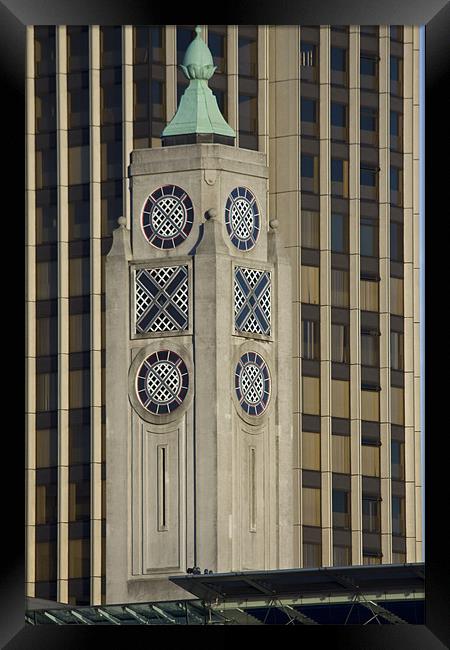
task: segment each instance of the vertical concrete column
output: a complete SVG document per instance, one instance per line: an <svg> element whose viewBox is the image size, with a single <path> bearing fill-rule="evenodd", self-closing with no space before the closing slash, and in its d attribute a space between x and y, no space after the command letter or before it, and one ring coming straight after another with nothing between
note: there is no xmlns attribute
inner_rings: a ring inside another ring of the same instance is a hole
<svg viewBox="0 0 450 650"><path fill-rule="evenodd" d="M122 117L122 126L123 182L123 215L127 220L127 227L130 228L130 216L131 204L129 197L129 181L127 171L130 161L130 155L133 148L133 45L133 33L134 27L128 25L122 27L122 108L123 112Z"/></svg>
<svg viewBox="0 0 450 650"><path fill-rule="evenodd" d="M361 465L361 403L360 322L360 208L359 203L360 195L360 26L349 26L349 55L348 59L349 69L349 240L350 262L350 392L351 442L351 518L352 540L352 564L362 564L362 488Z"/></svg>
<svg viewBox="0 0 450 650"><path fill-rule="evenodd" d="M31 25L26 27L26 171L26 355L26 524L26 579L26 597L35 597L35 520L36 438L36 295L36 266L35 243L36 224L35 219L36 212L35 171L35 110L34 29Z"/></svg>
<svg viewBox="0 0 450 650"><path fill-rule="evenodd" d="M227 25L227 85L228 91L227 96L228 102L227 111L228 117L227 122L235 131L238 136L238 25ZM238 146L238 137L236 137L235 146Z"/></svg>
<svg viewBox="0 0 450 650"><path fill-rule="evenodd" d="M269 65L268 69L270 134L269 139L269 216L278 218L281 240L284 244L291 263L292 297L292 352L293 362L292 375L293 397L293 459L292 463L294 528L294 545L293 566L301 566L302 539L300 490L301 482L301 445L300 440L301 418L301 377L300 344L301 311L300 298L300 268L301 258L300 239L301 231L300 226L299 125L299 29L298 25L282 26L275 25L269 27Z"/></svg>
<svg viewBox="0 0 450 650"><path fill-rule="evenodd" d="M321 513L322 535L322 566L329 566L333 564L332 512L332 474L331 363L330 347L331 331L331 247L330 243L331 197L330 171L331 165L330 100L330 48L331 38L329 25L320 27L319 62L319 84L320 161L319 159L320 182L320 345L321 349L320 396L321 428Z"/></svg>
<svg viewBox="0 0 450 650"><path fill-rule="evenodd" d="M90 53L90 219L91 226L90 241L91 284L90 289L90 307L91 311L90 334L90 376L91 453L90 476L91 485L90 498L90 514L91 534L90 538L91 564L91 604L101 604L101 558L102 542L101 531L102 509L101 452L102 432L101 409L102 405L101 324L101 168L99 152L101 148L100 127L101 122L100 81L100 26L91 26L89 31Z"/></svg>
<svg viewBox="0 0 450 650"><path fill-rule="evenodd" d="M58 570L57 597L59 602L68 602L68 547L69 493L69 370L69 270L68 241L68 132L67 57L67 32L65 26L58 26L56 30L56 77L57 107L58 195L58 434Z"/></svg>
<svg viewBox="0 0 450 650"><path fill-rule="evenodd" d="M405 243L404 260L404 319L405 331L404 340L405 350L404 387L405 441L405 492L406 540L407 562L416 562L416 506L415 499L416 493L415 394L414 386L415 362L414 336L415 306L416 298L415 279L419 288L418 268L415 278L414 261L414 247L413 238L414 234L413 217L414 190L413 171L413 105L414 69L413 27L404 26L403 66L403 110L405 118L404 127L403 154L403 198Z"/></svg>
<svg viewBox="0 0 450 650"><path fill-rule="evenodd" d="M420 150L420 37L420 29L417 25L413 29L413 140L412 144L413 162L413 226L412 230L413 238L412 249L413 253L414 297L414 394L415 398L414 407L415 467L415 499L416 543L416 562L424 561L422 546L422 476L421 467L424 460L421 453L421 410L420 405L421 383L421 370L420 339L421 331L420 316L421 300L420 289L421 285L420 274L420 157L424 155Z"/></svg>
<svg viewBox="0 0 450 650"><path fill-rule="evenodd" d="M166 58L165 62L166 66L166 82L165 86L166 98L166 123L169 123L176 111L177 103L177 66L176 35L176 25L167 25L165 28L165 54Z"/></svg>
<svg viewBox="0 0 450 650"><path fill-rule="evenodd" d="M270 111L269 98L268 59L269 51L269 27L266 25L259 25L258 28L258 150L268 154L269 146L269 109Z"/></svg>
<svg viewBox="0 0 450 650"><path fill-rule="evenodd" d="M380 280L379 289L380 349L380 422L381 452L380 465L381 487L381 537L382 563L392 563L391 488L391 456L390 367L390 207L389 181L390 159L390 76L389 72L390 38L389 26L379 25L379 168L379 234Z"/></svg>

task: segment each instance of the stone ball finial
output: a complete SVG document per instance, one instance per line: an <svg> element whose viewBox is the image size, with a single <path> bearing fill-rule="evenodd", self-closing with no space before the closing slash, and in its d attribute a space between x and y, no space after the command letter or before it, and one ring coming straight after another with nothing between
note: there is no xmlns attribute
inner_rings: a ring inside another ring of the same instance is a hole
<svg viewBox="0 0 450 650"><path fill-rule="evenodd" d="M270 226L272 230L276 230L279 226L279 220L276 218L269 220L269 226Z"/></svg>
<svg viewBox="0 0 450 650"><path fill-rule="evenodd" d="M120 216L117 221L120 227L125 227L126 225L126 218L124 216Z"/></svg>
<svg viewBox="0 0 450 650"><path fill-rule="evenodd" d="M207 220L214 220L217 216L217 209L216 211L213 207L206 212L205 216Z"/></svg>

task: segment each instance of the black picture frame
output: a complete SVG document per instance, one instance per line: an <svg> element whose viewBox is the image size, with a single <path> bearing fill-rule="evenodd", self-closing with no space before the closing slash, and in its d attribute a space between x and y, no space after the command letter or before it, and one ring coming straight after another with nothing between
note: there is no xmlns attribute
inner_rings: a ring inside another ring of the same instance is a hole
<svg viewBox="0 0 450 650"><path fill-rule="evenodd" d="M425 452L426 484L425 497L426 529L425 561L426 573L426 624L422 626L303 626L301 633L301 642L324 643L328 638L335 647L374 649L404 648L421 650L445 647L450 640L450 596L448 538L446 530L449 491L447 455L441 451L447 435L445 412L445 373L439 374L437 359L444 365L442 350L437 348L442 326L446 321L442 290L439 294L439 276L446 277L442 262L449 256L445 248L446 236L438 236L446 225L448 210L448 165L436 162L436 154L448 145L448 110L443 100L448 88L450 6L443 0L388 1L366 2L340 0L304 3L259 1L238 4L226 3L221 14L203 10L199 22L222 24L236 23L285 24L425 24L426 45L425 118L425 167L426 171L425 228L425 291L426 313L425 375L426 379L425 407L426 419ZM20 269L26 265L6 260L6 252L12 253L12 260L20 256L24 239L25 186L25 26L29 24L157 24L193 22L194 5L188 4L173 13L147 1L119 2L112 0L68 1L9 0L0 4L0 76L2 91L3 196L13 200L3 203L4 243L3 285L6 290L3 322L9 324L3 339L8 358L4 359L5 379L3 419L2 562L0 585L0 644L8 648L79 648L93 639L102 644L112 628L105 626L102 632L91 632L87 626L26 626L24 619L24 464L25 439L15 414L23 412L22 369L23 329L15 324L24 312ZM232 633L229 627L209 628L201 631L191 628L189 634L196 633L196 643L206 639L215 643L219 637L226 643ZM132 644L144 626L135 626L124 632L114 628L114 647ZM185 639L186 628L164 627L165 643ZM10 342L11 330L17 334L17 340Z"/></svg>

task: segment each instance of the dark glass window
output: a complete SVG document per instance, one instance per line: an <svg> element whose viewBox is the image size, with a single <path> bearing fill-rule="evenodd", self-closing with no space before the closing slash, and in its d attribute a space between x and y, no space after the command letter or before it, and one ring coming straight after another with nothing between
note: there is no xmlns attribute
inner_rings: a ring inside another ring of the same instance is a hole
<svg viewBox="0 0 450 650"><path fill-rule="evenodd" d="M190 44L196 36L195 30L193 25L189 26L186 26L177 26L176 35L177 57L177 63L182 64L186 50Z"/></svg>
<svg viewBox="0 0 450 650"><path fill-rule="evenodd" d="M69 470L69 521L73 522L76 521L89 520L90 514L90 464L71 466Z"/></svg>
<svg viewBox="0 0 450 650"><path fill-rule="evenodd" d="M331 358L333 362L342 363L349 363L349 326L345 324L338 324L332 323L331 330Z"/></svg>
<svg viewBox="0 0 450 650"><path fill-rule="evenodd" d="M69 293L70 297L85 295L90 294L90 257L88 255L83 257L69 257Z"/></svg>
<svg viewBox="0 0 450 650"><path fill-rule="evenodd" d="M343 182L344 178L344 161L341 159L331 158L331 181Z"/></svg>
<svg viewBox="0 0 450 650"><path fill-rule="evenodd" d="M56 370L50 372L38 373L36 376L36 411L38 412L53 411L57 409L58 399L58 375Z"/></svg>
<svg viewBox="0 0 450 650"><path fill-rule="evenodd" d="M377 113L376 109L368 107L363 107L362 105L360 113L360 127L362 130L373 131L377 131Z"/></svg>
<svg viewBox="0 0 450 650"><path fill-rule="evenodd" d="M378 366L379 362L379 336L375 333L361 331L361 364L367 366Z"/></svg>
<svg viewBox="0 0 450 650"><path fill-rule="evenodd" d="M101 59L100 63L101 67L108 67L121 65L122 39L122 33L121 26L102 26L100 29L100 40L101 44L100 49L101 54L100 55Z"/></svg>
<svg viewBox="0 0 450 650"><path fill-rule="evenodd" d="M50 300L57 297L57 259L47 259L49 260L39 261L36 264L36 300Z"/></svg>
<svg viewBox="0 0 450 650"><path fill-rule="evenodd" d="M69 188L69 239L72 241L79 239L89 239L90 235L90 198L89 184L77 185Z"/></svg>
<svg viewBox="0 0 450 650"><path fill-rule="evenodd" d="M331 102L331 123L333 126L346 127L347 125L347 105L334 102Z"/></svg>
<svg viewBox="0 0 450 650"><path fill-rule="evenodd" d="M57 428L51 428L47 429L36 429L36 469L42 468L56 467L58 462L58 432Z"/></svg>
<svg viewBox="0 0 450 650"><path fill-rule="evenodd" d="M87 421L81 424L71 424L69 428L69 464L72 465L89 463L90 459L90 423L88 418Z"/></svg>
<svg viewBox="0 0 450 650"><path fill-rule="evenodd" d="M333 522L333 527L338 528L343 528L347 529L350 528L350 495L348 491L333 489L332 494Z"/></svg>
<svg viewBox="0 0 450 650"><path fill-rule="evenodd" d="M68 26L67 29L68 66L68 73L88 69L89 65L89 28L86 26Z"/></svg>
<svg viewBox="0 0 450 650"><path fill-rule="evenodd" d="M226 46L227 42L226 37L226 27L222 26L216 26L210 25L208 28L208 45L212 55L214 63L217 67L215 74L216 75L220 73L224 74L227 70L226 59L227 61L226 52Z"/></svg>
<svg viewBox="0 0 450 650"><path fill-rule="evenodd" d="M390 134L394 136L398 136L400 133L399 123L400 119L400 113L399 113L395 111L390 111Z"/></svg>
<svg viewBox="0 0 450 650"><path fill-rule="evenodd" d="M239 93L239 130L244 133L251 134L256 134L257 130L257 121L258 115L257 108L257 98L258 97Z"/></svg>
<svg viewBox="0 0 450 650"><path fill-rule="evenodd" d="M84 127L89 126L89 75L87 71L80 73L74 73L67 76L68 100L68 123L69 129Z"/></svg>
<svg viewBox="0 0 450 650"><path fill-rule="evenodd" d="M403 337L403 333L394 331L391 331L391 338L390 342L391 352L391 368L394 370L404 370L404 360Z"/></svg>
<svg viewBox="0 0 450 650"><path fill-rule="evenodd" d="M405 462L404 453L405 451L403 442L396 440L391 440L391 468L392 478L399 480L404 480L405 476Z"/></svg>
<svg viewBox="0 0 450 650"><path fill-rule="evenodd" d="M391 260L402 262L403 260L403 224L396 222L390 221L390 254Z"/></svg>
<svg viewBox="0 0 450 650"><path fill-rule="evenodd" d="M377 72L377 59L371 57L365 56L361 56L360 63L360 73L363 75L376 76Z"/></svg>
<svg viewBox="0 0 450 650"><path fill-rule="evenodd" d="M102 237L107 237L111 235L113 230L118 227L117 219L123 215L123 202L122 198L123 194L122 181L110 181L101 184L101 233Z"/></svg>
<svg viewBox="0 0 450 650"><path fill-rule="evenodd" d="M57 543L56 538L48 541L37 542L35 547L36 553L36 572L35 576L36 584L36 588L35 597L44 597L39 594L55 594L55 601L56 599L57 560ZM49 528L56 528L56 526L49 526Z"/></svg>
<svg viewBox="0 0 450 650"><path fill-rule="evenodd" d="M301 247L306 248L319 249L320 217L319 211L302 210L301 215Z"/></svg>
<svg viewBox="0 0 450 650"><path fill-rule="evenodd" d="M78 184L89 183L90 177L90 158L89 135L88 129L84 129L79 131L73 132L73 141L71 144L70 131L69 135L68 166L69 176L69 185L74 185Z"/></svg>
<svg viewBox="0 0 450 650"><path fill-rule="evenodd" d="M342 48L336 47L331 47L331 69L339 71L346 71L347 67L346 63L347 57L347 50Z"/></svg>
<svg viewBox="0 0 450 650"><path fill-rule="evenodd" d="M331 302L332 306L341 307L349 307L349 272L346 270L331 268Z"/></svg>
<svg viewBox="0 0 450 650"><path fill-rule="evenodd" d="M347 546L333 546L333 566L345 567L351 565L351 547Z"/></svg>
<svg viewBox="0 0 450 650"><path fill-rule="evenodd" d="M117 125L113 127L105 127L101 128L101 180L104 181L120 178L122 177L122 132L121 125Z"/></svg>
<svg viewBox="0 0 450 650"><path fill-rule="evenodd" d="M390 187L391 191L399 191L400 187L400 169L392 166L390 168Z"/></svg>
<svg viewBox="0 0 450 650"><path fill-rule="evenodd" d="M307 320L303 320L302 323L303 336L302 353L303 358L312 360L320 358L320 323L317 321Z"/></svg>
<svg viewBox="0 0 450 650"><path fill-rule="evenodd" d="M301 120L307 122L317 122L316 101L308 98L301 98Z"/></svg>
<svg viewBox="0 0 450 650"><path fill-rule="evenodd" d="M56 190L38 190L36 193L36 245L56 242L57 238L57 197Z"/></svg>
<svg viewBox="0 0 450 650"><path fill-rule="evenodd" d="M339 253L346 253L348 250L348 216L343 214L336 213L332 213L331 218L331 251Z"/></svg>
<svg viewBox="0 0 450 650"><path fill-rule="evenodd" d="M36 190L57 186L57 160L56 137L55 132L36 137L35 169Z"/></svg>
<svg viewBox="0 0 450 650"><path fill-rule="evenodd" d="M101 87L100 91L101 111L101 124L114 124L122 121L122 76L121 67L116 68L111 68L101 72Z"/></svg>
<svg viewBox="0 0 450 650"><path fill-rule="evenodd" d="M360 181L361 185L373 187L377 187L377 169L375 168L361 167L360 174Z"/></svg>
<svg viewBox="0 0 450 650"><path fill-rule="evenodd" d="M390 58L390 79L393 81L400 81L400 60L398 57L392 56Z"/></svg>
<svg viewBox="0 0 450 650"><path fill-rule="evenodd" d="M403 497L397 496L392 496L392 531L393 535L405 535L405 501Z"/></svg>
<svg viewBox="0 0 450 650"><path fill-rule="evenodd" d="M35 121L36 133L43 133L53 131L57 129L56 118L56 81L55 76L35 80Z"/></svg>
<svg viewBox="0 0 450 650"><path fill-rule="evenodd" d="M56 66L55 30L54 26L50 27L44 26L34 26L34 45L35 67L35 77L43 77L55 74Z"/></svg>
<svg viewBox="0 0 450 650"><path fill-rule="evenodd" d="M363 496L362 501L363 527L363 532L375 533L380 532L380 500L376 497Z"/></svg>
<svg viewBox="0 0 450 650"><path fill-rule="evenodd" d="M81 368L83 369L70 370L69 375L69 405L71 409L86 408L90 403L90 368Z"/></svg>
<svg viewBox="0 0 450 650"><path fill-rule="evenodd" d="M322 565L321 554L321 544L315 543L303 543L303 567L308 568L319 567Z"/></svg>
<svg viewBox="0 0 450 650"><path fill-rule="evenodd" d="M88 351L90 347L90 313L71 313L69 316L69 353Z"/></svg>
<svg viewBox="0 0 450 650"><path fill-rule="evenodd" d="M378 222L368 217L361 217L360 228L360 255L375 257L378 256Z"/></svg>
<svg viewBox="0 0 450 650"><path fill-rule="evenodd" d="M51 316L41 317L36 318L36 356L49 356L57 354L58 350L58 329L57 318L56 314Z"/></svg>
<svg viewBox="0 0 450 650"><path fill-rule="evenodd" d="M257 26L246 26L238 26L238 69L239 75L251 77L257 77Z"/></svg>
<svg viewBox="0 0 450 650"><path fill-rule="evenodd" d="M57 472L56 468L48 469L36 469L36 525L51 524L57 522L58 517L57 496Z"/></svg>
<svg viewBox="0 0 450 650"><path fill-rule="evenodd" d="M146 27L148 26L136 26L134 29L134 64L153 62L164 63L164 31L162 27L156 26Z"/></svg>
<svg viewBox="0 0 450 650"><path fill-rule="evenodd" d="M302 177L314 178L314 158L312 155L302 154L301 157L301 173Z"/></svg>

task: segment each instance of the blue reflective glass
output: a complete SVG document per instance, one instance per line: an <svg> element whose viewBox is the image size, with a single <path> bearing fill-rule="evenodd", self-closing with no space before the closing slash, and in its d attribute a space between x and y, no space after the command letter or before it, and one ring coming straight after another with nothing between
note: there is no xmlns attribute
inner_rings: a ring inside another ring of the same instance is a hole
<svg viewBox="0 0 450 650"><path fill-rule="evenodd" d="M331 219L331 248L333 252L337 252L339 253L346 252L346 245L345 226L346 216L341 214L332 214Z"/></svg>
<svg viewBox="0 0 450 650"><path fill-rule="evenodd" d="M316 101L312 99L302 98L301 101L301 120L308 122L316 122Z"/></svg>
<svg viewBox="0 0 450 650"><path fill-rule="evenodd" d="M376 170L374 169L365 169L361 168L360 173L360 181L361 185L369 186L374 187L376 186Z"/></svg>
<svg viewBox="0 0 450 650"><path fill-rule="evenodd" d="M346 70L346 50L342 48L332 47L331 50L331 70L344 71Z"/></svg>
<svg viewBox="0 0 450 650"><path fill-rule="evenodd" d="M400 135L399 134L399 113L395 111L390 111L390 134L396 136Z"/></svg>
<svg viewBox="0 0 450 650"><path fill-rule="evenodd" d="M313 178L314 176L314 158L310 155L302 154L301 159L301 173L302 177L306 177Z"/></svg>
<svg viewBox="0 0 450 650"><path fill-rule="evenodd" d="M375 76L376 74L376 66L377 62L374 58L366 57L362 56L360 62L360 73L364 75Z"/></svg>
<svg viewBox="0 0 450 650"><path fill-rule="evenodd" d="M400 60L398 57L392 56L390 58L390 79L394 81L399 81L400 76L399 71L400 73Z"/></svg>
<svg viewBox="0 0 450 650"><path fill-rule="evenodd" d="M331 104L331 123L333 126L346 127L346 110L347 108L345 104L341 104L333 102Z"/></svg>
<svg viewBox="0 0 450 650"><path fill-rule="evenodd" d="M331 181L343 182L344 178L343 177L343 160L339 159L331 158Z"/></svg>
<svg viewBox="0 0 450 650"><path fill-rule="evenodd" d="M363 130L376 131L376 111L371 108L361 107L360 118L360 128Z"/></svg>

